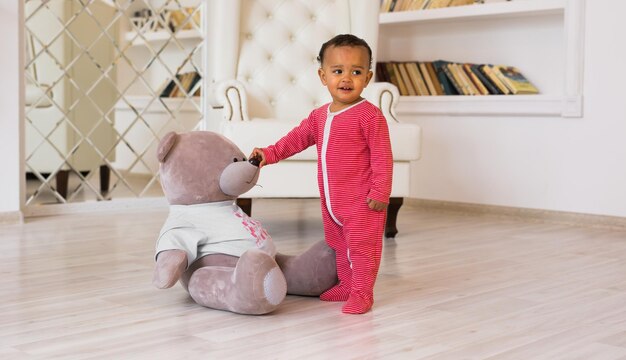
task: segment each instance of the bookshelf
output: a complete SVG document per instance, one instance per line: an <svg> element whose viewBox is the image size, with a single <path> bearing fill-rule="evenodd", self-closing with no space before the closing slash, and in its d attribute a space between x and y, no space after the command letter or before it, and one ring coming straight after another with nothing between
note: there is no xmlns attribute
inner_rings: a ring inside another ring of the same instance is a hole
<svg viewBox="0 0 626 360"><path fill-rule="evenodd" d="M584 0L517 0L515 1L490 3L426 10L380 13L380 23L378 61L432 61L440 59L459 62L502 64L518 67L540 90L539 95L437 96L402 96L397 109L400 114L426 115L431 114L469 116L475 115L544 116L582 117L582 92Z"/></svg>
<svg viewBox="0 0 626 360"><path fill-rule="evenodd" d="M121 48L125 49L124 58L120 65L117 79L119 88L124 89L124 99L120 98L115 106L116 131L124 136L124 141L119 143L116 149L116 159L114 166L121 171L143 175L153 175L159 170L156 155L157 139L170 131L184 132L198 127L204 119L206 111L201 97L159 97L175 76L193 72L202 73L206 67L206 59L207 37L205 33L205 25L200 26L201 21L206 22L206 2L199 0L135 0L128 8L129 18L123 23L120 36ZM197 17L192 20L196 25L184 29L184 23L175 23L167 12L182 11L182 8L199 8ZM152 14L141 14L144 9L152 10ZM141 164L137 162L137 154L142 156ZM179 77L179 83L186 87L185 83ZM145 27L140 20L145 18ZM197 84L193 89L198 89L201 85Z"/></svg>

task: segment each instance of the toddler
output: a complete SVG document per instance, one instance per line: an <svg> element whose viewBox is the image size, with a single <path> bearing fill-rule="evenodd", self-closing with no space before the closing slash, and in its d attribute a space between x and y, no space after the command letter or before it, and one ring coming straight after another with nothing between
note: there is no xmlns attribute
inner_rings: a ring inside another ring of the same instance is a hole
<svg viewBox="0 0 626 360"><path fill-rule="evenodd" d="M323 301L346 301L342 309L343 313L362 314L370 310L374 301L373 290L380 263L384 228L392 181L392 153L386 119L378 108L360 96L372 77L372 50L365 41L353 35L343 34L335 37L322 45L318 58L320 65L318 72L321 82L329 91L333 101L314 110L301 123L273 145L261 149L255 148L250 156L261 159L260 165L273 164L316 144L318 157L318 180L326 243L336 252L336 263L339 282L320 296Z"/></svg>

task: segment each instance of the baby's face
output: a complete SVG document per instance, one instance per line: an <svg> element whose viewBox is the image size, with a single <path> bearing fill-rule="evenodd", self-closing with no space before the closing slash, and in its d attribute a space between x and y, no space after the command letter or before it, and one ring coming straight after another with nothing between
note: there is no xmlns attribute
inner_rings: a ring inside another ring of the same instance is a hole
<svg viewBox="0 0 626 360"><path fill-rule="evenodd" d="M331 107L331 111L335 112L343 109L361 100L361 94L363 90L367 85L372 77L372 73L369 69L369 58L367 49L361 46L343 46L337 47L331 46L325 50L323 62L322 66L318 72L323 85L327 87L333 99L333 103Z"/></svg>

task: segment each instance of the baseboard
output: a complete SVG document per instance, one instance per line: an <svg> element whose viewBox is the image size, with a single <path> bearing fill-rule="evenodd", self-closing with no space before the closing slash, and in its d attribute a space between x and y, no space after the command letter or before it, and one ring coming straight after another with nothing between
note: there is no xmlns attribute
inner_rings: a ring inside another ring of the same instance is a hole
<svg viewBox="0 0 626 360"><path fill-rule="evenodd" d="M51 204L27 206L23 211L25 217L49 216L75 214L90 213L106 211L141 210L155 210L159 209L168 210L168 205L167 200L163 197L156 197L154 198L143 198L139 199L135 198L108 200L110 201L92 201L64 204Z"/></svg>
<svg viewBox="0 0 626 360"><path fill-rule="evenodd" d="M571 225L607 228L612 228L622 230L626 229L626 217L620 217L568 212L500 206L455 202L441 201L409 198L405 198L405 204L411 206L433 209L437 210L507 217L533 221L537 221Z"/></svg>
<svg viewBox="0 0 626 360"><path fill-rule="evenodd" d="M0 212L0 224L18 224L23 223L24 217L23 213L19 211L15 211L17 212Z"/></svg>

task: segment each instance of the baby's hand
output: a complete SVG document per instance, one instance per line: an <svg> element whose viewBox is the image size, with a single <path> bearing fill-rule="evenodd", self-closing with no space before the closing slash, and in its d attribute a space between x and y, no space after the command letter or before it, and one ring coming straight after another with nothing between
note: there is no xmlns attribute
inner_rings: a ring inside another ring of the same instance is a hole
<svg viewBox="0 0 626 360"><path fill-rule="evenodd" d="M373 199L369 199L367 200L369 208L375 211L382 211L386 209L387 208L387 204Z"/></svg>
<svg viewBox="0 0 626 360"><path fill-rule="evenodd" d="M249 157L251 159L257 159L259 163L259 168L264 167L262 166L266 165L266 161L264 153L261 149L255 147Z"/></svg>

